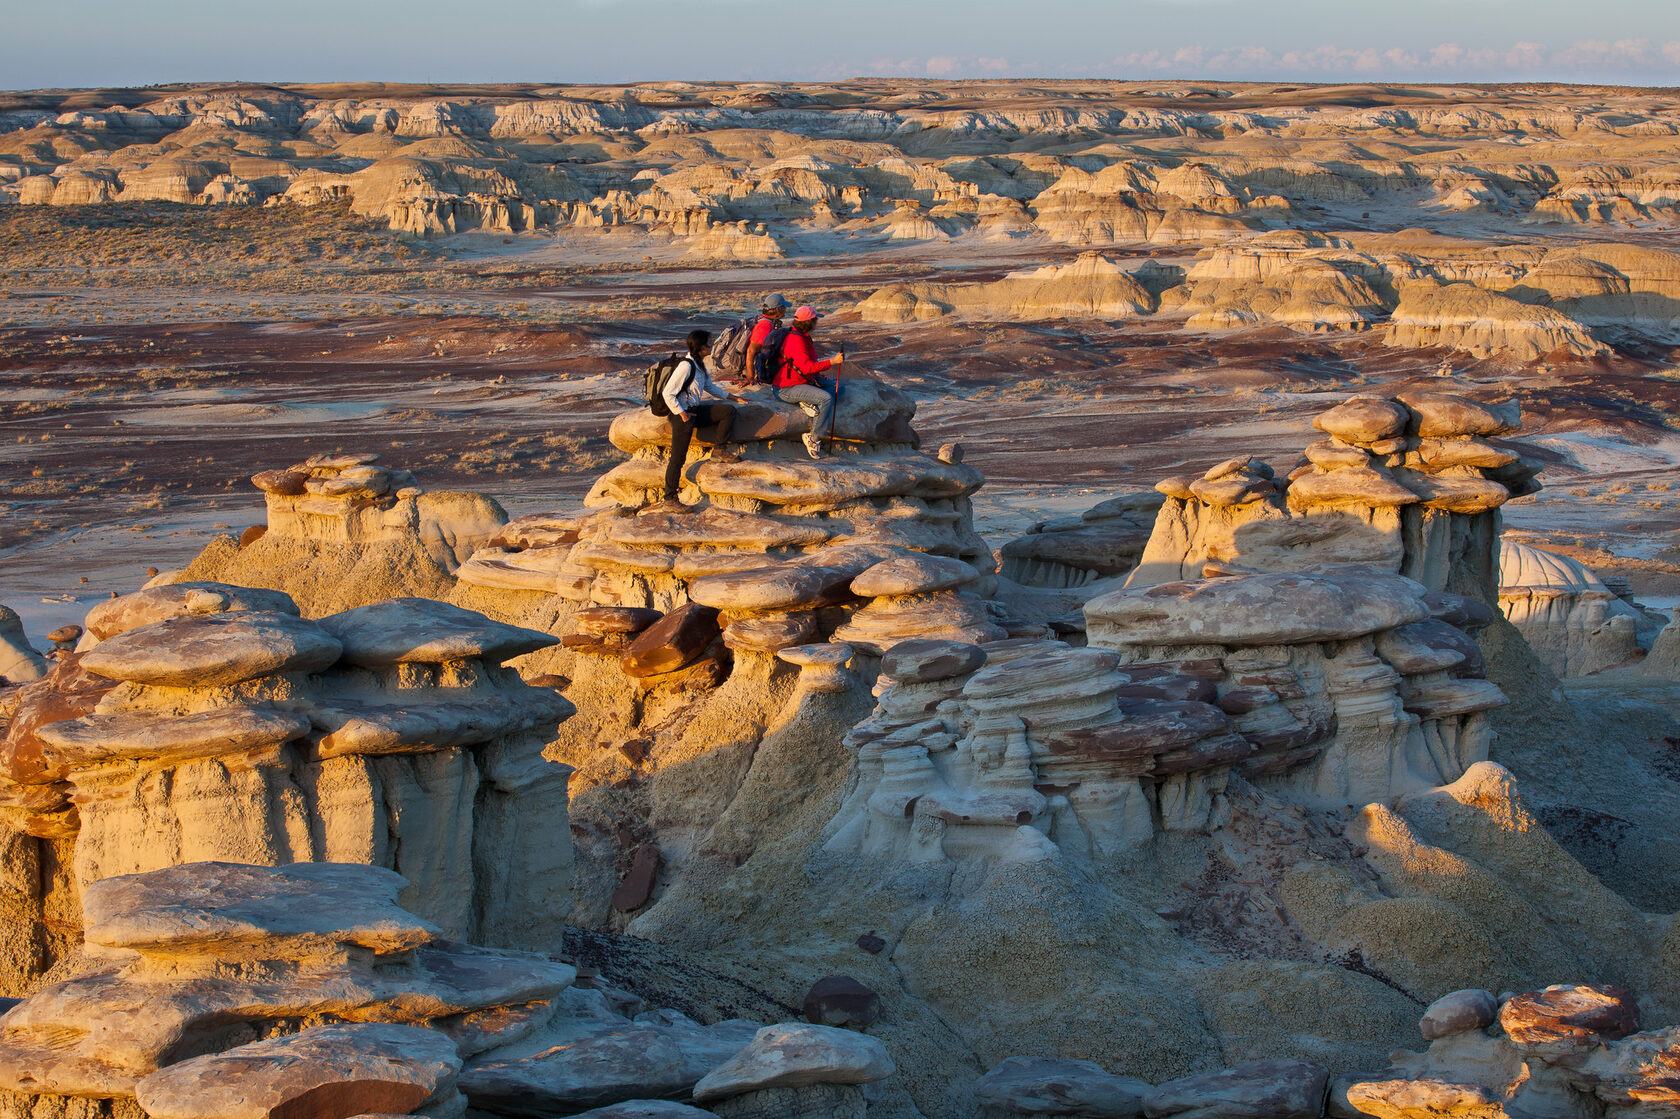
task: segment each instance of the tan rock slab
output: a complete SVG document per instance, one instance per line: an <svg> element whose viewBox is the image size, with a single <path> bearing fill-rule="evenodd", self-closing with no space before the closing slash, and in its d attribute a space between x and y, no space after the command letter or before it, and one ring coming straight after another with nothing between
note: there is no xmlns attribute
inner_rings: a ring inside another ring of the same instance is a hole
<svg viewBox="0 0 1680 1119"><path fill-rule="evenodd" d="M1494 469L1511 465L1519 461L1520 456L1514 452L1504 450L1475 437L1447 438L1420 438L1416 453L1419 459L1428 469L1437 470L1459 467Z"/></svg>
<svg viewBox="0 0 1680 1119"><path fill-rule="evenodd" d="M689 596L696 603L734 613L764 612L808 609L843 601L851 596L850 584L857 573L848 568L799 563L781 563L739 572L706 576L695 580L689 585Z"/></svg>
<svg viewBox="0 0 1680 1119"><path fill-rule="evenodd" d="M68 770L119 759L151 761L168 764L265 748L302 738L311 731L310 719L296 713L262 706L237 706L178 716L133 712L92 714L39 727L35 735L58 756L58 765Z"/></svg>
<svg viewBox="0 0 1680 1119"><path fill-rule="evenodd" d="M255 611L174 617L135 628L107 639L83 655L81 664L88 670L110 678L144 684L179 687L209 687L236 683L276 673L316 673L338 661L343 646L319 625L283 613Z"/></svg>
<svg viewBox="0 0 1680 1119"><path fill-rule="evenodd" d="M344 662L364 667L380 667L401 663L436 663L473 658L497 665L510 658L558 644L559 638L546 633L498 622L482 614L439 601L422 598L394 598L325 617L317 623L342 644Z"/></svg>
<svg viewBox="0 0 1680 1119"><path fill-rule="evenodd" d="M1289 504L1296 508L1318 505L1382 507L1402 506L1419 502L1418 495L1386 474L1372 468L1354 466L1321 473L1308 473L1294 477L1287 490Z"/></svg>
<svg viewBox="0 0 1680 1119"><path fill-rule="evenodd" d="M1406 578L1374 569L1349 565L1312 573L1237 576L1206 581L1165 583L1149 588L1125 589L1100 596L1085 604L1091 643L1111 646L1213 644L1235 647L1344 640L1409 624L1427 616L1422 587Z"/></svg>
<svg viewBox="0 0 1680 1119"><path fill-rule="evenodd" d="M851 582L851 591L861 597L898 596L920 594L957 588L977 580L979 575L972 566L960 560L922 553L888 559L865 570Z"/></svg>
<svg viewBox="0 0 1680 1119"><path fill-rule="evenodd" d="M560 572L569 564L570 545L539 547L516 552L489 548L481 549L456 571L456 580L472 585L496 589L533 591L546 594L555 593Z"/></svg>
<svg viewBox="0 0 1680 1119"><path fill-rule="evenodd" d="M1144 1095L1144 1114L1152 1119L1183 1115L1187 1117L1242 1116L1271 1119L1316 1119L1323 1113L1329 1070L1313 1061L1267 1060L1245 1063L1224 1070L1190 1076L1156 1086Z"/></svg>
<svg viewBox="0 0 1680 1119"><path fill-rule="evenodd" d="M411 703L341 706L328 703L311 703L305 710L316 729L323 732L314 754L322 759L342 756L423 753L487 743L521 731L538 730L549 733L574 710L570 703L551 689L533 688L508 689L493 700L474 703L418 698Z"/></svg>
<svg viewBox="0 0 1680 1119"><path fill-rule="evenodd" d="M639 634L621 657L621 665L626 674L637 677L647 677L674 671L698 660L721 634L717 610L706 605L690 603L666 614L661 620Z"/></svg>
<svg viewBox="0 0 1680 1119"><path fill-rule="evenodd" d="M1506 1001L1499 1012L1499 1023L1511 1040L1522 1046L1553 1045L1590 1046L1602 1039L1616 1040L1633 1033L1639 1029L1639 1014L1634 997L1625 989L1613 986L1553 985L1536 992L1519 994Z"/></svg>
<svg viewBox="0 0 1680 1119"><path fill-rule="evenodd" d="M617 544L640 547L755 549L763 553L773 549L813 547L826 544L835 538L837 531L822 522L737 512L709 506L696 513L644 513L633 518L623 518L610 523L607 529L607 539Z"/></svg>
<svg viewBox="0 0 1680 1119"><path fill-rule="evenodd" d="M936 682L970 674L987 664L987 651L981 646L967 642L932 640L911 640L898 643L881 658L881 673L898 683Z"/></svg>
<svg viewBox="0 0 1680 1119"><path fill-rule="evenodd" d="M662 615L659 611L647 608L616 606L599 606L582 609L572 616L578 632L599 636L610 634L632 634L641 632L658 621Z"/></svg>
<svg viewBox="0 0 1680 1119"><path fill-rule="evenodd" d="M785 1024L760 1028L747 1046L707 1074L694 1088L693 1097L698 1104L764 1089L825 1084L865 1084L889 1077L897 1070L884 1045L876 1039L847 1030L817 1025Z"/></svg>
<svg viewBox="0 0 1680 1119"><path fill-rule="evenodd" d="M289 595L279 591L243 587L211 582L186 582L143 589L96 605L89 610L85 622L89 633L103 640L142 626L174 617L244 611L253 611L297 615L300 611Z"/></svg>
<svg viewBox="0 0 1680 1119"><path fill-rule="evenodd" d="M734 618L728 621L723 630L723 640L728 647L739 650L761 652L775 652L785 648L806 644L818 638L819 632L816 615L809 611Z"/></svg>
<svg viewBox="0 0 1680 1119"><path fill-rule="evenodd" d="M1480 476L1465 468L1457 468L1449 472L1431 473L1407 470L1397 471L1397 477L1429 507L1462 514L1475 514L1498 508L1510 498L1510 491L1498 482Z"/></svg>
<svg viewBox="0 0 1680 1119"><path fill-rule="evenodd" d="M83 893L86 943L101 947L185 953L224 952L235 945L258 947L275 958L309 953L330 945L355 945L383 955L412 950L441 936L440 929L400 908L396 899L408 880L385 868L352 864L302 863L273 868L226 863L197 863L94 881Z"/></svg>
<svg viewBox="0 0 1680 1119"><path fill-rule="evenodd" d="M452 1092L462 1064L454 1043L441 1032L404 1025L369 1023L322 1026L179 1062L144 1078L136 1085L136 1099L152 1119L307 1119L367 1112L408 1113L444 1092Z"/></svg>

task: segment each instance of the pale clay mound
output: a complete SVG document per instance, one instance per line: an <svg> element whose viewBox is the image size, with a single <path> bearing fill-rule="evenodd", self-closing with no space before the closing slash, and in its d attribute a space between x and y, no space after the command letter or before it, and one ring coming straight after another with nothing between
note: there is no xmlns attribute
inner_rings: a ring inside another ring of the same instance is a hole
<svg viewBox="0 0 1680 1119"><path fill-rule="evenodd" d="M1273 324L1308 333L1378 328L1393 347L1444 347L1521 361L1595 358L1621 336L1671 338L1679 257L1660 248L1576 242L1578 229L1642 236L1674 228L1680 191L1670 153L1680 122L1671 103L1647 91L1527 87L1337 88L1165 83L877 83L485 88L477 92L278 88L17 93L0 113L0 204L75 206L152 201L199 205L348 204L406 234L536 233L581 250L618 231L673 260L758 263L954 243L986 253L1119 247L1197 258L1188 268L1134 279L1101 262L1074 269L1119 274L1062 286L1054 273L983 284L892 284L861 303L865 316L894 324L953 314L1008 318L1167 316L1197 332ZM1367 232L1426 223L1455 236Z"/></svg>
<svg viewBox="0 0 1680 1119"><path fill-rule="evenodd" d="M471 518L427 520L402 478L351 455L259 475L272 520L260 538L213 543L202 558L267 589L176 576L94 610L33 683L3 689L9 991L33 994L0 1025L0 1104L41 1116L215 1115L230 1084L273 1109L308 1093L390 1113L781 1116L1294 1115L1656 1115L1673 1105L1674 1029L1639 1029L1677 1018L1675 795L1658 746L1674 719L1644 694L1567 697L1543 659L1558 650L1571 671L1615 654L1585 621L1606 606L1584 568L1500 560L1501 505L1538 488L1537 468L1498 442L1522 424L1515 405L1432 393L1355 397L1318 418L1324 435L1287 474L1242 455L1028 534L996 560L973 530L971 496L984 481L954 445L922 451L905 395L856 379L838 415L833 455L804 457L805 414L761 394L742 411L740 462L719 461L698 441L682 473L686 515L655 510L666 426L640 410L619 417L611 439L630 457L601 477L580 510L501 521L488 498L450 497ZM460 938L538 953L577 948L562 923L644 937L681 967L629 964L618 974L700 1014L632 1009L635 997L538 956L470 948ZM321 594L350 562L382 599L342 610L292 600L281 583ZM818 1026L729 1021L740 1001L804 1008ZM1557 587L1561 611L1514 613ZM1428 1055L1403 1054L1422 1013ZM412 1051L400 1072L375 1058ZM1615 819L1613 846L1590 821Z"/></svg>

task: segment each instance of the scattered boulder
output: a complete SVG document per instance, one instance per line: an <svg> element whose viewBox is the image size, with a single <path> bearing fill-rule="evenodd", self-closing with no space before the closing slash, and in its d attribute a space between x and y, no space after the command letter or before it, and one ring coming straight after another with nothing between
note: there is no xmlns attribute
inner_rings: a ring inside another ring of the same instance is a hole
<svg viewBox="0 0 1680 1119"><path fill-rule="evenodd" d="M793 1088L815 1085L860 1085L884 1079L896 1070L882 1042L847 1030L818 1025L777 1025L760 1028L745 1047L707 1074L694 1088L693 1097L700 1104L766 1089Z"/></svg>
<svg viewBox="0 0 1680 1119"><path fill-rule="evenodd" d="M1492 993L1482 989L1467 989L1449 993L1431 1003L1420 1020L1419 1027L1423 1037L1431 1041L1472 1030L1485 1029L1497 1020L1499 1005Z"/></svg>
<svg viewBox="0 0 1680 1119"><path fill-rule="evenodd" d="M1317 1119L1323 1112L1330 1070L1312 1061L1265 1060L1246 1063L1216 1072L1200 1074L1160 1084L1144 1095L1144 1113L1151 1119L1184 1116L1190 1119Z"/></svg>
<svg viewBox="0 0 1680 1119"><path fill-rule="evenodd" d="M978 1108L977 1119L1013 1119L1018 1116L1068 1116L1083 1119L1134 1119L1144 1114L1143 1096L1154 1089L1146 1081L1107 1073L1102 1067L1091 1061L1022 1057L1010 1057L998 1063L974 1084L973 1093Z"/></svg>
<svg viewBox="0 0 1680 1119"><path fill-rule="evenodd" d="M813 985L803 1001L802 1010L806 1020L819 1025L863 1029L880 1017L882 1007L880 996L871 988L850 976L838 975L819 979Z"/></svg>

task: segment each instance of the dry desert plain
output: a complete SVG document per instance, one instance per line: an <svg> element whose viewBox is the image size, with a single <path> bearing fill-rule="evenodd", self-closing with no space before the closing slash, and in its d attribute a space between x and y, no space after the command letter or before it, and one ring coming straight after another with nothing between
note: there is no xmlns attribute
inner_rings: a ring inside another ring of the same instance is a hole
<svg viewBox="0 0 1680 1119"><path fill-rule="evenodd" d="M460 1048L402 1109L493 1114L566 1115L633 1097L543 1064L564 1020L661 1031L681 1070L618 1075L676 1103L622 1116L1433 1115L1660 1115L1680 1102L1680 985L1676 631L1661 629L1680 598L1680 101L1672 91L1602 87L861 80L828 84L194 86L0 93L0 597L42 652L60 627L86 625L77 670L126 682L77 708L69 639L37 696L11 699L4 802L33 881L9 919L49 930L6 958L4 994L34 996L0 1025L0 1099L94 1097L92 1116L216 1114L169 1045L124 1026L120 1069L64 1040L106 1020L66 968L184 889L173 862L372 862L410 879L222 877L193 896L251 897L273 933L287 891L350 891L384 922L418 921L415 987L436 996L461 941L564 956L434 1020L369 1009L238 1013L308 1024L372 1020L451 1030ZM754 310L768 291L822 310L818 351L846 348L843 444L818 483L784 448L805 419L758 393L748 463L690 461L687 526L643 514L662 436L637 416L646 364ZM302 676L156 675L132 633L253 611ZM190 783L187 763L133 728L233 711L240 740L288 751L290 801L227 778ZM452 729L392 729L400 749L338 713L393 689L440 695ZM880 1041L739 1030L796 1016L812 979L861 978L807 1015ZM367 650L427 626L474 653L421 668ZM168 772L179 797L273 832L218 845L145 774ZM153 991L191 946L172 932L107 982ZM632 672L631 636L690 619L711 610L714 644L680 633ZM743 1046L806 1048L807 1078L778 1081L738 1053ZM356 536L367 504L416 512L419 536ZM182 1026L205 1060L237 1043L195 1003ZM371 846L345 846L327 804L371 806ZM425 1036L311 1041L433 1058ZM166 589L182 579L285 590L288 600ZM529 750L573 766L569 801L535 772ZM529 838L570 813L564 868ZM334 580L343 546L383 574ZM310 936L362 944L325 915ZM206 964L239 975L250 946ZM420 838L465 835L466 855Z"/></svg>

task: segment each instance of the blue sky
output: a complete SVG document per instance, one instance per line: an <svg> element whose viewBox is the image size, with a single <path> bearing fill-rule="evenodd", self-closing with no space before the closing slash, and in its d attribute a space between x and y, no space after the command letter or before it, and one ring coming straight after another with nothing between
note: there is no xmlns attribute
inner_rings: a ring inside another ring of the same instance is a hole
<svg viewBox="0 0 1680 1119"><path fill-rule="evenodd" d="M506 0L495 3L423 0L10 0L0 41L0 89L196 81L622 82L657 79L835 79L854 76L1197 78L1320 81L1570 81L1680 86L1680 0L970 0L962 4L920 0L800 0L774 5L758 0Z"/></svg>

